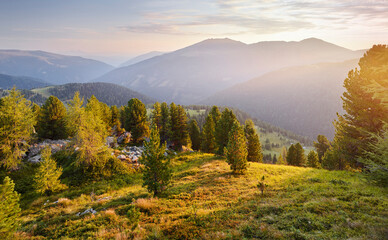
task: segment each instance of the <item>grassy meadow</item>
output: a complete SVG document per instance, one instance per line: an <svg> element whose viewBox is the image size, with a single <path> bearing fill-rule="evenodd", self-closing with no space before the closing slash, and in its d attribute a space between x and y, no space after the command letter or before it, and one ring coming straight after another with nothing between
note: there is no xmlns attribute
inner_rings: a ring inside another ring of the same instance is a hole
<svg viewBox="0 0 388 240"><path fill-rule="evenodd" d="M162 197L154 198L142 186L141 174L137 172L130 174L115 176L111 178L72 186L59 194L48 196L38 196L27 192L22 195L21 205L23 209L21 226L15 237L22 239L385 239L388 233L388 208L387 189L373 186L359 173L265 164L251 162L245 175L232 175L225 159L209 154L193 153L189 154L179 154L171 159L174 171L172 183ZM264 175L265 190L262 195L257 185ZM90 208L97 210L96 214L88 213L80 216L76 214Z"/></svg>

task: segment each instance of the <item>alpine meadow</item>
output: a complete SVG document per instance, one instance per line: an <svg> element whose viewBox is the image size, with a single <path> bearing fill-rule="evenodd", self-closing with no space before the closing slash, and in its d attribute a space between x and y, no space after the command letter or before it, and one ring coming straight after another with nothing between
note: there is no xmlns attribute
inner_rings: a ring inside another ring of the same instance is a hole
<svg viewBox="0 0 388 240"><path fill-rule="evenodd" d="M34 1L0 1L0 240L76 239L155 240L179 239L238 240L242 239L295 240L379 240L388 239L388 46L387 1L243 0L91 1Z"/></svg>

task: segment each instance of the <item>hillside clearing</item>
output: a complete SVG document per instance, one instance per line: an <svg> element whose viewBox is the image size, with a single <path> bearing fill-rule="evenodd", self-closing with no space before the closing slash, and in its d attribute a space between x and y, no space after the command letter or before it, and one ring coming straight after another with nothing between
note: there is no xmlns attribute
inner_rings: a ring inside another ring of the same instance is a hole
<svg viewBox="0 0 388 240"><path fill-rule="evenodd" d="M230 239L383 239L387 236L388 216L387 189L369 185L361 174L357 173L254 163L250 163L247 174L239 176L232 175L224 159L210 154L181 154L173 159L174 175L172 184L163 197L154 199L141 185L141 175L137 173L84 184L84 186L70 187L68 191L49 197L38 197L30 204L23 204L22 224L21 231L16 234L21 238L38 239L54 239L58 238L73 239ZM131 205L135 205L141 212L138 225L132 225L126 214ZM262 196L257 187L258 181L265 175L264 183L268 185ZM98 212L94 215L88 214L77 216L77 212L82 212L91 207ZM92 202L91 191L96 194Z"/></svg>

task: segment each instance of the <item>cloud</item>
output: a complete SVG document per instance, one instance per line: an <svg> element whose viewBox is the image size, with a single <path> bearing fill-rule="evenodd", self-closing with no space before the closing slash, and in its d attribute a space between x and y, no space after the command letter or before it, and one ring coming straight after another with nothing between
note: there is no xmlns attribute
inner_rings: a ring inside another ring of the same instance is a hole
<svg viewBox="0 0 388 240"><path fill-rule="evenodd" d="M250 0L218 0L208 9L183 8L181 9L170 9L163 11L150 11L146 12L134 23L119 28L122 30L138 33L150 33L179 35L202 34L208 34L216 26L217 28L213 35L250 33L253 34L266 34L296 31L306 29L341 29L350 28L356 25L363 26L370 26L384 29L388 28L388 21L386 17L388 10L388 1L371 0L367 1L346 0L342 1L326 0L328 1L314 1L316 0L302 1L264 0L265 1Z"/></svg>

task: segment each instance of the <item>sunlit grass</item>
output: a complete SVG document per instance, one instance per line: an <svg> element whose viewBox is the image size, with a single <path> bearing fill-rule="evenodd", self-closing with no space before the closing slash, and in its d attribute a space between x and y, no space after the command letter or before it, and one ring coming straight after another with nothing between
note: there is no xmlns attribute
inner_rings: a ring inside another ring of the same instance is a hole
<svg viewBox="0 0 388 240"><path fill-rule="evenodd" d="M382 239L386 234L388 211L387 190L368 184L361 174L341 171L332 171L255 163L250 163L246 175L233 175L224 159L210 154L194 154L180 154L172 160L174 171L172 183L168 190L159 198L153 198L141 185L141 174L135 173L131 181L114 181L110 183L105 181L95 182L92 186L75 188L52 197L40 197L24 210L21 236L27 238L40 235L50 238L59 238L64 236L76 238L124 239L154 237L161 239L237 239L250 238L273 239ZM134 228L129 224L125 211L131 203L141 211L139 225ZM87 215L79 217L75 214L91 207L99 212L95 216ZM263 175L267 186L262 196L257 186ZM99 192L93 202L90 195L91 190ZM108 196L108 200L96 201ZM57 204L51 202L61 199ZM49 198L49 203L44 205Z"/></svg>

